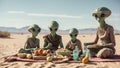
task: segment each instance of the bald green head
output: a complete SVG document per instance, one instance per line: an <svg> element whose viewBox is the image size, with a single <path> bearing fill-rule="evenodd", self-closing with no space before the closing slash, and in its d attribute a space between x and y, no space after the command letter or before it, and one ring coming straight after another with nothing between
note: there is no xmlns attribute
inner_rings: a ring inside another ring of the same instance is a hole
<svg viewBox="0 0 120 68"><path fill-rule="evenodd" d="M78 30L75 28L71 28L69 32L69 34L78 34Z"/></svg>
<svg viewBox="0 0 120 68"><path fill-rule="evenodd" d="M74 42L75 41L78 34L78 30L76 28L72 28L69 30L69 34L70 36L72 41Z"/></svg>
<svg viewBox="0 0 120 68"><path fill-rule="evenodd" d="M59 27L59 23L58 25L57 21L52 21L49 25L48 27L51 28L58 28Z"/></svg>
<svg viewBox="0 0 120 68"><path fill-rule="evenodd" d="M59 23L58 25L57 21L53 21L49 24L48 28L49 28L52 35L55 36L56 35L56 31L57 31L59 27Z"/></svg>

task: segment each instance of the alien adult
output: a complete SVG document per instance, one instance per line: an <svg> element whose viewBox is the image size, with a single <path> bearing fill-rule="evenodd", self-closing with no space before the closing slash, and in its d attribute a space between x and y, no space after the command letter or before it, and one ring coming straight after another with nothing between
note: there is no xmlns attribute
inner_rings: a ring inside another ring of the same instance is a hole
<svg viewBox="0 0 120 68"><path fill-rule="evenodd" d="M76 28L72 28L71 30L70 28L69 34L71 38L71 40L67 43L66 48L67 49L71 51L73 51L75 48L76 45L80 51L81 49L81 55L82 53L82 49L81 42L78 38L77 40L78 30Z"/></svg>
<svg viewBox="0 0 120 68"><path fill-rule="evenodd" d="M56 33L59 27L59 23L58 25L57 21L52 21L48 27L51 33L43 37L44 39L44 46L43 44L44 48L45 49L49 49L53 51L56 51L59 47L60 44L60 48L64 48L63 45L61 36L57 34Z"/></svg>
<svg viewBox="0 0 120 68"><path fill-rule="evenodd" d="M97 28L96 39L95 38L94 42L86 43L84 43L90 51L91 55L91 56L95 56L101 58L105 58L112 57L115 53L115 48L114 48L116 44L115 42L114 31L113 27L110 25L106 24L105 19L106 18L111 15L111 11L107 8L105 7L101 7L97 9L96 9L94 13L93 14L93 15L99 23L99 27ZM97 44L97 43L100 38L101 44Z"/></svg>
<svg viewBox="0 0 120 68"><path fill-rule="evenodd" d="M32 25L28 28L28 31L32 33L32 37L28 38L25 44L24 48L20 48L19 52L26 53L30 53L32 51L30 50L34 50L38 48L39 48L39 39L37 38L36 37L41 30L41 29L38 25L34 24Z"/></svg>

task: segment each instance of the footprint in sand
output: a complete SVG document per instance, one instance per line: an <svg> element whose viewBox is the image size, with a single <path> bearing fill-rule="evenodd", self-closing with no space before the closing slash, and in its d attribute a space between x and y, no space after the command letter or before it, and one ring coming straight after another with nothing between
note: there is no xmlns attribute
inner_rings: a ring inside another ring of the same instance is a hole
<svg viewBox="0 0 120 68"><path fill-rule="evenodd" d="M46 66L47 62L46 62L42 64L41 64L39 68L42 68Z"/></svg>
<svg viewBox="0 0 120 68"><path fill-rule="evenodd" d="M0 66L5 66L9 64L1 63L0 62Z"/></svg>
<svg viewBox="0 0 120 68"><path fill-rule="evenodd" d="M57 66L53 63L48 63L48 65L47 63L45 67L48 68L52 68Z"/></svg>
<svg viewBox="0 0 120 68"><path fill-rule="evenodd" d="M34 63L33 62L29 62L24 65L26 66L30 66Z"/></svg>
<svg viewBox="0 0 120 68"><path fill-rule="evenodd" d="M13 63L9 66L17 65L19 63Z"/></svg>

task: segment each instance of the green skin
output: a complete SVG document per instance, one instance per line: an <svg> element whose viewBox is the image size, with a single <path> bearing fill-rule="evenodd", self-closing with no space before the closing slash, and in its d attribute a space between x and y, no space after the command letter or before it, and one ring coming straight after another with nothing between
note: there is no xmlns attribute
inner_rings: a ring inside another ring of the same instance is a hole
<svg viewBox="0 0 120 68"><path fill-rule="evenodd" d="M77 39L76 37L78 37L74 35L76 34L71 34L74 36L71 37L71 41L74 43Z"/></svg>
<svg viewBox="0 0 120 68"><path fill-rule="evenodd" d="M77 29L72 28L69 33L69 35L73 35L69 37L71 37L71 40L73 43L76 42L77 38L78 37L74 35L78 35L78 33ZM72 50L71 48L67 47L66 46L67 49Z"/></svg>
<svg viewBox="0 0 120 68"><path fill-rule="evenodd" d="M72 28L69 33L69 35L73 35L69 37L71 37L71 41L74 43L77 39L77 36L74 35L78 35L78 30L74 28Z"/></svg>
<svg viewBox="0 0 120 68"><path fill-rule="evenodd" d="M58 29L58 25L55 23L51 23L50 27L49 25L49 30L51 27L52 31L50 31L52 36L53 41L55 39L57 30L54 29ZM52 49L52 45L53 47L52 43L47 43L45 40L44 42L44 46L43 44L45 50L46 49ZM60 47L60 48L64 48L63 45L62 40L60 40L60 45L59 43Z"/></svg>
<svg viewBox="0 0 120 68"><path fill-rule="evenodd" d="M76 34L71 34L74 36L71 37L70 35L71 39L71 40L73 43L76 42L77 38L75 37L78 37L74 35ZM74 49L67 47L65 48L68 49L72 51Z"/></svg>
<svg viewBox="0 0 120 68"><path fill-rule="evenodd" d="M32 35L32 37L31 37L33 41L35 40L37 35L38 35L39 32L37 30L39 29L36 29L36 31L31 31ZM35 50L39 48L39 44L36 48L27 48L27 46L29 46L26 42L25 49L26 50Z"/></svg>
<svg viewBox="0 0 120 68"><path fill-rule="evenodd" d="M30 52L39 48L39 44L36 48L28 48L29 45L27 43L26 41L24 49L22 48L19 49L19 52L30 53ZM36 37L40 31L37 30L41 29L37 27L33 27L28 30L32 33L32 37L31 37L34 42L36 38ZM35 31L31 30L34 29L35 29Z"/></svg>
<svg viewBox="0 0 120 68"><path fill-rule="evenodd" d="M99 22L100 28L105 29L105 23L106 25L105 21L105 17L98 17L95 19Z"/></svg>
<svg viewBox="0 0 120 68"><path fill-rule="evenodd" d="M105 25L106 25L105 21L105 17L98 16L94 18L96 18L96 19L99 23L100 29L101 27L104 31L105 29ZM92 42L90 43L84 43L85 47L86 45L88 49L89 48L95 46L93 44L96 44L98 42ZM87 46L92 44L93 46ZM98 45L98 47L99 47L99 46ZM101 47L101 46L100 45L100 47Z"/></svg>

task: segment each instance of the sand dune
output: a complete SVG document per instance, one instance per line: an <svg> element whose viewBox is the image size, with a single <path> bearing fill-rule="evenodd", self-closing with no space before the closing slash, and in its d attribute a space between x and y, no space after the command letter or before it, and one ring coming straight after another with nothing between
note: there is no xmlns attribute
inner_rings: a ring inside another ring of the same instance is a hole
<svg viewBox="0 0 120 68"><path fill-rule="evenodd" d="M77 63L69 63L71 64L66 63L56 64L48 62L2 62L4 61L3 57L10 55L15 54L17 53L18 49L24 47L24 44L27 38L31 36L30 34L13 34L12 33L11 38L0 38L0 68L119 68L120 64L120 62L91 62L87 64ZM82 43L86 42L93 41L95 37L95 34L79 34L78 39L80 39ZM120 44L119 39L120 41L120 35L117 35L115 36L116 40L116 54L120 54ZM64 46L66 46L66 44L70 38L69 35L64 35L66 34L62 35L62 38ZM46 34L39 34L38 38L40 39L40 47L44 46L43 45L43 36Z"/></svg>

